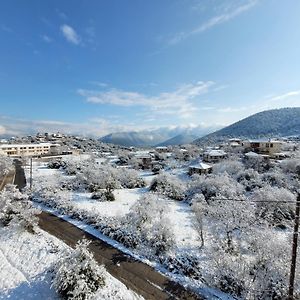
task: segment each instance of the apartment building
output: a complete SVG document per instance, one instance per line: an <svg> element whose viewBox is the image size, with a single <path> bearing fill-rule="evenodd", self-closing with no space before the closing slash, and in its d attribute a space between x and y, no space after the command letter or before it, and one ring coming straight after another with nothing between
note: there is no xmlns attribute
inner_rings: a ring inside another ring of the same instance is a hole
<svg viewBox="0 0 300 300"><path fill-rule="evenodd" d="M30 144L4 144L0 145L0 154L9 156L13 157L30 156L36 156L48 154L58 154L60 146L59 144L45 143L32 144L34 143Z"/></svg>

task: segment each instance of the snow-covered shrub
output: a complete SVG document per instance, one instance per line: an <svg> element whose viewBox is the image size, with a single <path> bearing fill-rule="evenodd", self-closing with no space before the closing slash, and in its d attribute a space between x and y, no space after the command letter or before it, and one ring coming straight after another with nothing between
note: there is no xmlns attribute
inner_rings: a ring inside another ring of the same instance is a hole
<svg viewBox="0 0 300 300"><path fill-rule="evenodd" d="M222 249L226 252L233 254L238 253L244 250L243 240L248 233L251 227L255 222L255 209L248 200L240 201L233 201L221 200L219 201L212 201L208 204L204 202L202 205L204 212L204 218L207 230L209 229L213 236L211 241L211 245L214 250Z"/></svg>
<svg viewBox="0 0 300 300"><path fill-rule="evenodd" d="M287 177L283 174L277 171L272 171L264 173L261 176L263 183L270 186L281 187L287 188L289 184L288 183Z"/></svg>
<svg viewBox="0 0 300 300"><path fill-rule="evenodd" d="M93 193L91 197L91 199L93 199L102 202L111 201L115 201L115 198L113 192L109 190L100 190L98 191Z"/></svg>
<svg viewBox="0 0 300 300"><path fill-rule="evenodd" d="M179 274L177 273L187 276L196 280L203 279L199 265L199 257L193 253L189 253L185 252L186 253L168 253L168 255L167 256L160 259L160 262L166 266L168 270L174 273Z"/></svg>
<svg viewBox="0 0 300 300"><path fill-rule="evenodd" d="M256 213L258 217L268 221L270 223L275 226L284 226L291 225L292 221L294 218L294 213L296 200L296 196L288 190L284 188L280 188L276 187L267 186L262 188L255 191L252 196L252 200L256 202Z"/></svg>
<svg viewBox="0 0 300 300"><path fill-rule="evenodd" d="M123 188L127 188L128 189L144 187L146 184L143 178L139 176L139 174L136 170L121 168L115 170L115 171L117 174L117 178Z"/></svg>
<svg viewBox="0 0 300 300"><path fill-rule="evenodd" d="M190 182L187 194L190 199L197 193L202 193L207 201L213 198L241 198L243 194L244 190L243 186L240 184L226 173L217 175L211 174L206 176L192 175L192 181Z"/></svg>
<svg viewBox="0 0 300 300"><path fill-rule="evenodd" d="M243 171L241 171L239 172L236 177L237 182L238 182L243 185L248 192L251 191L256 188L262 186L262 181L259 173L253 169L247 169Z"/></svg>
<svg viewBox="0 0 300 300"><path fill-rule="evenodd" d="M265 159L261 156L256 156L254 157L249 157L246 159L244 161L245 168L253 169L259 172L260 173L262 173L269 170L271 168L271 164L270 160Z"/></svg>
<svg viewBox="0 0 300 300"><path fill-rule="evenodd" d="M175 242L175 238L171 228L169 219L166 216L166 206L154 195L148 194L143 196L131 207L130 211L123 221L124 226L127 227L130 232L135 232L140 239L140 241L146 243L147 246L146 249L149 248L149 244L155 255L160 255L166 252L172 248Z"/></svg>
<svg viewBox="0 0 300 300"><path fill-rule="evenodd" d="M54 159L50 161L49 161L47 165L48 168L52 169L56 169L65 168L66 166L66 162L61 159Z"/></svg>
<svg viewBox="0 0 300 300"><path fill-rule="evenodd" d="M286 298L288 287L288 282L290 267L291 244L289 240L283 237L277 236L279 234L269 229L262 230L260 229L252 231L252 235L249 235L249 249L253 253L255 253L251 261L251 270L250 268L251 284L248 289L249 291L247 298L252 299L281 300ZM295 291L299 293L299 272L296 272Z"/></svg>
<svg viewBox="0 0 300 300"><path fill-rule="evenodd" d="M286 159L281 162L280 166L284 172L289 173L293 173L298 175L299 177L300 175L300 159L298 158L292 158L290 159Z"/></svg>
<svg viewBox="0 0 300 300"><path fill-rule="evenodd" d="M240 299L247 299L245 295L247 291L247 282L249 271L249 267L246 261L239 255L231 255L231 254L221 250L219 250L212 253L212 257L210 258L211 264L206 278L213 286L217 287L224 292L229 294Z"/></svg>
<svg viewBox="0 0 300 300"><path fill-rule="evenodd" d="M167 173L162 173L153 179L150 185L150 191L156 192L176 200L183 200L185 195L185 191L183 183L176 176L170 175Z"/></svg>
<svg viewBox="0 0 300 300"><path fill-rule="evenodd" d="M0 177L4 176L9 173L9 171L13 169L13 162L11 158L0 154Z"/></svg>
<svg viewBox="0 0 300 300"><path fill-rule="evenodd" d="M87 300L93 298L98 289L102 288L106 285L105 279L104 266L99 266L93 257L92 253L88 249L89 243L84 240L77 243L75 250L71 251L71 253L61 259L55 266L55 276L53 281L53 285L56 290L64 299L77 300Z"/></svg>
<svg viewBox="0 0 300 300"><path fill-rule="evenodd" d="M229 175L235 177L238 173L243 171L244 170L244 166L240 161L234 160L225 160L227 161L220 162L214 165L212 170L213 174L227 173Z"/></svg>
<svg viewBox="0 0 300 300"><path fill-rule="evenodd" d="M13 185L6 185L5 189L0 193L0 223L5 226L9 226L8 225L16 227L20 229L24 229L34 234L38 221L37 215L40 211L32 207L32 206L28 199L27 195L22 193Z"/></svg>

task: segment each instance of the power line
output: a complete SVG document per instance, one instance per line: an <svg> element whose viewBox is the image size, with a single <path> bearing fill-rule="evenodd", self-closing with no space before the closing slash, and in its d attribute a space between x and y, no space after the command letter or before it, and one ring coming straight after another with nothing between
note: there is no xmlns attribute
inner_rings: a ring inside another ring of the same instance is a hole
<svg viewBox="0 0 300 300"><path fill-rule="evenodd" d="M233 201L237 202L254 203L291 203L296 204L296 199L295 201L279 200L253 200L247 199L229 198L210 198L212 199L208 199L208 201Z"/></svg>

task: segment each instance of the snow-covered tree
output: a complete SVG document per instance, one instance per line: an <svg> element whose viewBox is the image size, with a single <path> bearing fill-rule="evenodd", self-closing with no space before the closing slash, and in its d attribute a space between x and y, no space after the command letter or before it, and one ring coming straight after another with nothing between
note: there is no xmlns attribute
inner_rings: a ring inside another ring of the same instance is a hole
<svg viewBox="0 0 300 300"><path fill-rule="evenodd" d="M244 190L243 186L237 182L226 173L217 175L212 174L205 176L193 175L192 180L189 185L187 193L189 198L191 198L196 194L202 193L207 201L214 198L241 198L243 194Z"/></svg>
<svg viewBox="0 0 300 300"><path fill-rule="evenodd" d="M244 166L240 161L236 160L225 160L227 161L220 162L214 165L213 168L213 174L227 173L229 175L235 177L238 173L243 171L244 170Z"/></svg>
<svg viewBox="0 0 300 300"><path fill-rule="evenodd" d="M182 181L177 178L176 176L168 174L169 173L162 173L153 179L150 185L150 190L166 196L176 200L183 200L185 195L185 189Z"/></svg>
<svg viewBox="0 0 300 300"><path fill-rule="evenodd" d="M263 185L261 177L259 173L253 169L246 169L244 170L239 172L236 176L236 178L237 182L241 184L245 187L246 191L250 192L251 191L258 187L260 187Z"/></svg>
<svg viewBox="0 0 300 300"><path fill-rule="evenodd" d="M142 196L131 208L129 214L125 218L124 225L128 227L129 231L133 232L138 235L142 243L146 242L148 246L150 245L154 251L155 255L159 255L166 252L173 247L175 239L171 228L169 219L166 216L166 207L161 199L160 201L157 196L151 194L147 194Z"/></svg>
<svg viewBox="0 0 300 300"><path fill-rule="evenodd" d="M296 196L288 190L284 188L273 187L269 186L266 186L262 188L255 190L252 196L252 200L256 202L256 213L258 217L263 219L267 221L271 224L275 226L284 226L291 225L292 221L294 218L294 213L296 200Z"/></svg>
<svg viewBox="0 0 300 300"><path fill-rule="evenodd" d="M98 265L88 247L89 243L85 240L78 242L74 250L70 251L70 253L57 262L55 266L55 276L53 282L53 286L64 299L77 300L84 300L93 299L94 296L98 289L102 288L106 285L105 271L104 267Z"/></svg>

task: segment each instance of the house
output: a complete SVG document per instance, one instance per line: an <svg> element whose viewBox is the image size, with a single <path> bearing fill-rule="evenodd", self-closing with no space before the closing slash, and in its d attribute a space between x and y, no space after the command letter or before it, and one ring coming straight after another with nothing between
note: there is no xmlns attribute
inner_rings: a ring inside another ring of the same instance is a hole
<svg viewBox="0 0 300 300"><path fill-rule="evenodd" d="M194 174L198 174L200 175L210 173L212 169L212 166L209 165L202 162L199 162L201 163L195 165L191 165L189 168L188 173L190 176Z"/></svg>
<svg viewBox="0 0 300 300"><path fill-rule="evenodd" d="M144 155L137 155L136 158L138 159L140 167L143 169L151 169L152 167L152 157L150 155L146 155L146 154Z"/></svg>
<svg viewBox="0 0 300 300"><path fill-rule="evenodd" d="M280 141L268 139L266 140L251 140L243 141L242 146L244 147L246 151L251 151L256 153L269 155L272 156L276 153L280 153L281 152L282 142Z"/></svg>
<svg viewBox="0 0 300 300"><path fill-rule="evenodd" d="M204 152L203 156L203 160L206 162L218 162L226 158L227 157L227 153L222 150L217 150L213 149L211 150L207 150L209 151Z"/></svg>
<svg viewBox="0 0 300 300"><path fill-rule="evenodd" d="M4 154L5 155L13 157L32 156L38 156L48 154L57 154L60 145L56 144L48 143L39 143L35 144L31 143L33 144L6 144L0 145L0 153Z"/></svg>
<svg viewBox="0 0 300 300"><path fill-rule="evenodd" d="M168 147L164 146L159 146L154 149L159 153L164 153L168 152Z"/></svg>

